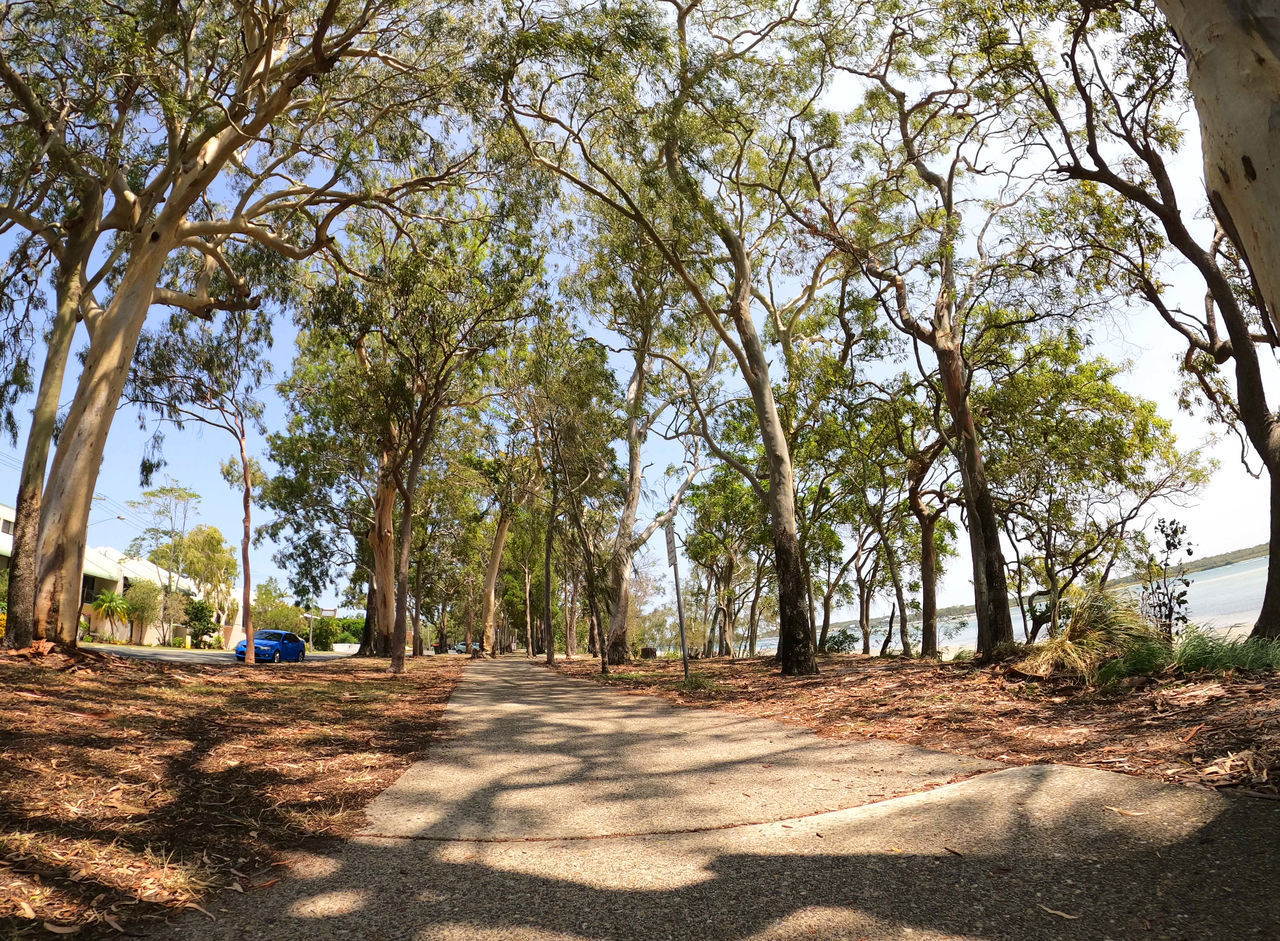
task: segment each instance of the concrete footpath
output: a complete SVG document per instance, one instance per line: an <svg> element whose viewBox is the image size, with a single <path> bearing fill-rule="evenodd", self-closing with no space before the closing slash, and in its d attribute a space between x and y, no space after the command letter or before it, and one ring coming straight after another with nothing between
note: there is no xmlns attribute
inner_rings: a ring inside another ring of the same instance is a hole
<svg viewBox="0 0 1280 941"><path fill-rule="evenodd" d="M184 939L635 939L1104 939L1280 939L1280 803L1218 795L1099 771L1058 766L1011 767L865 738L835 741L783 724L618 693L510 658L470 665L446 709L445 740L370 805L364 833L325 851L293 854L286 879L263 891L223 895L207 906L215 921L193 912L151 936Z"/></svg>

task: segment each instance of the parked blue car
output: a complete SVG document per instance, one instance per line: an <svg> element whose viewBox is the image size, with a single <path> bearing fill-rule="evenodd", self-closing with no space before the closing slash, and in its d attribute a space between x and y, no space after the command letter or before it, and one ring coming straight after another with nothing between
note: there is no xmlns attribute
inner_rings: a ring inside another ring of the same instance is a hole
<svg viewBox="0 0 1280 941"><path fill-rule="evenodd" d="M258 663L268 661L276 663L286 660L302 663L306 652L306 642L298 636L290 632L274 630L263 630L254 634L255 659ZM235 647L235 657L241 661L245 660L247 643L243 640Z"/></svg>

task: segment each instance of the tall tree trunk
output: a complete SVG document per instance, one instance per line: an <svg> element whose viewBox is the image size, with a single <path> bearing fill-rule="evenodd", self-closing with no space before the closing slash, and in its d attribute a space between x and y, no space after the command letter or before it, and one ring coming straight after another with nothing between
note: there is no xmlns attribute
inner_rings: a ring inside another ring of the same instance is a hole
<svg viewBox="0 0 1280 941"><path fill-rule="evenodd" d="M390 672L397 674L405 672L405 647L408 640L408 603L410 568L412 560L413 532L416 510L416 492L422 458L426 445L425 441L410 454L401 497L400 533L396 569L395 617L391 640L391 659Z"/></svg>
<svg viewBox="0 0 1280 941"><path fill-rule="evenodd" d="M94 492L108 437L143 325L171 242L149 225L143 229L155 240L137 234L132 259L108 309L97 315L92 338L69 413L61 431L42 500L36 558L34 630L64 646L75 646L80 616L86 531Z"/></svg>
<svg viewBox="0 0 1280 941"><path fill-rule="evenodd" d="M102 212L101 194L82 194L84 205L79 215L68 223L69 229L55 283L56 306L52 327L48 337L41 377L26 443L17 498L9 566L6 633L3 645L14 649L29 646L36 637L35 603L37 556L43 492L51 442L56 425L58 406L82 300L81 264L93 249L92 226ZM43 627L38 637L45 639Z"/></svg>
<svg viewBox="0 0 1280 941"><path fill-rule="evenodd" d="M823 614L821 630L818 642L818 651L825 653L827 650L828 637L831 619L831 613L834 589L834 586L829 586L827 591L823 592Z"/></svg>
<svg viewBox="0 0 1280 941"><path fill-rule="evenodd" d="M988 656L1014 643L1013 625L1009 608L1006 570L1000 542L1000 527L988 484L975 422L969 405L964 364L958 349L940 343L936 350L948 410L956 428L964 496L968 517L978 635L977 647L979 656Z"/></svg>
<svg viewBox="0 0 1280 941"><path fill-rule="evenodd" d="M252 479L251 466L247 450L246 436L242 430L238 437L241 458L243 527L241 543L241 558L243 570L242 609L242 621L246 640L245 664L256 663L252 619L252 583L250 561L250 550L252 530Z"/></svg>
<svg viewBox="0 0 1280 941"><path fill-rule="evenodd" d="M484 582L482 601L482 624L484 649L492 656L492 648L494 636L495 600L496 584L507 537L511 522L511 517L507 508L503 507L500 511Z"/></svg>
<svg viewBox="0 0 1280 941"><path fill-rule="evenodd" d="M921 535L921 583L922 619L921 658L938 658L937 635L937 608L936 604L937 568L935 534L937 518L935 514L922 508L917 513L913 504L913 509L920 527Z"/></svg>
<svg viewBox="0 0 1280 941"><path fill-rule="evenodd" d="M891 582L895 591L897 610L900 614L899 622L900 630L900 638L904 657L911 657L912 653L908 631L907 610L903 588L899 573L897 557L893 546L890 542L882 540L886 553L886 561L889 567Z"/></svg>
<svg viewBox="0 0 1280 941"><path fill-rule="evenodd" d="M898 609L896 603L891 608L891 613L889 617L885 636L880 649L879 656L883 657L887 655L890 646L893 638L893 632L895 616Z"/></svg>
<svg viewBox="0 0 1280 941"><path fill-rule="evenodd" d="M577 608L578 582L576 577L572 578L565 578L566 601L566 655L571 661L576 655L578 613Z"/></svg>
<svg viewBox="0 0 1280 941"><path fill-rule="evenodd" d="M758 558L756 564L756 571L749 610L747 655L753 659L756 655L760 607L759 603L763 589L763 566Z"/></svg>
<svg viewBox="0 0 1280 941"><path fill-rule="evenodd" d="M610 594L610 619L607 650L610 663L616 665L626 663L630 656L629 641L627 635L633 562L635 549L635 529L643 483L642 443L645 435L644 410L647 356L647 337L633 353L634 368L626 391L628 464L626 488L609 564Z"/></svg>
<svg viewBox="0 0 1280 941"><path fill-rule="evenodd" d="M415 582L413 616L413 638L412 655L416 658L424 655L424 643L421 628L422 567L420 560L415 567Z"/></svg>
<svg viewBox="0 0 1280 941"><path fill-rule="evenodd" d="M553 664L555 660L554 629L552 617L552 568L554 541L554 528L556 516L557 493L553 484L545 537L544 556L544 633L546 649L546 663Z"/></svg>
<svg viewBox="0 0 1280 941"><path fill-rule="evenodd" d="M36 548L38 540L43 488L52 434L56 423L58 403L74 334L80 293L69 286L63 288L60 284L58 306L49 339L31 426L28 435L16 505L9 574L7 628L4 644L15 649L29 646L35 637Z"/></svg>
<svg viewBox="0 0 1280 941"><path fill-rule="evenodd" d="M531 572L528 568L524 568L524 576L525 592L524 592L526 616L526 632L527 656L533 658L533 641L532 624L533 620L531 606Z"/></svg>
<svg viewBox="0 0 1280 941"><path fill-rule="evenodd" d="M356 654L357 657L367 657L376 655L377 617L378 604L375 580L371 575L367 593L365 615L360 644Z"/></svg>
<svg viewBox="0 0 1280 941"><path fill-rule="evenodd" d="M1200 120L1204 169L1211 202L1221 222L1248 261L1274 325L1280 328L1280 167L1275 156L1280 152L1280 123L1276 119L1276 103L1280 98L1280 2L1267 0L1155 0L1186 50L1188 80Z"/></svg>
<svg viewBox="0 0 1280 941"><path fill-rule="evenodd" d="M871 633L870 618L871 588L869 584L860 577L858 581L859 603L859 625L862 638L862 653L869 656L871 652L870 643Z"/></svg>
<svg viewBox="0 0 1280 941"><path fill-rule="evenodd" d="M374 636L374 656L393 656L392 637L396 615L396 572L394 514L397 490L389 462L389 454L383 453L379 466L379 475L374 498L374 524L370 531L371 550L373 558L374 577L377 585L377 629ZM403 655L403 636L401 653Z"/></svg>

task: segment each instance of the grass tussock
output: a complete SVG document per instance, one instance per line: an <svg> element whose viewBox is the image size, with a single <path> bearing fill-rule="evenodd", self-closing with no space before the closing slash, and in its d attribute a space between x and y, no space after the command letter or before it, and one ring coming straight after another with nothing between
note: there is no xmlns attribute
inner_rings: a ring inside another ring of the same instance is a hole
<svg viewBox="0 0 1280 941"><path fill-rule="evenodd" d="M1280 641L1226 637L1192 626L1172 643L1153 627L1127 597L1104 592L1082 593L1062 634L1035 646L1017 666L1020 671L1033 676L1077 675L1090 685L1105 685L1132 676L1149 676L1168 672L1185 673L1260 673L1280 671Z"/></svg>
<svg viewBox="0 0 1280 941"><path fill-rule="evenodd" d="M1069 619L1059 635L1035 646L1016 667L1025 674L1044 677L1059 674L1078 675L1090 684L1098 682L1104 667L1125 657L1130 651L1154 649L1153 645L1163 643L1162 638L1129 598L1104 591L1090 591L1082 594L1074 601Z"/></svg>

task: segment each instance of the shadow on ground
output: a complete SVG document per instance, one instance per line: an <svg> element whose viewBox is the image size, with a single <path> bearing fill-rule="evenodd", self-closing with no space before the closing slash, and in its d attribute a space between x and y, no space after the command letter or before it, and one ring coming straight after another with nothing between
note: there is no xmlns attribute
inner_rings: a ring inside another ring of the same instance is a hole
<svg viewBox="0 0 1280 941"><path fill-rule="evenodd" d="M864 743L870 757L776 724L679 709L514 669L473 667L449 706L453 737L373 804L367 834L328 852L296 855L290 878L264 892L223 898L210 909L215 921L191 914L156 937L191 939L411 938L618 939L981 938L985 939L1142 938L1280 938L1280 899L1267 889L1280 861L1280 806L1085 769L1039 766L1000 770L895 800L867 804L873 782L885 793L942 783L952 769L924 750L877 751L888 743ZM827 796L815 782L843 782L847 809L823 813ZM690 823L707 829L654 835Z"/></svg>

